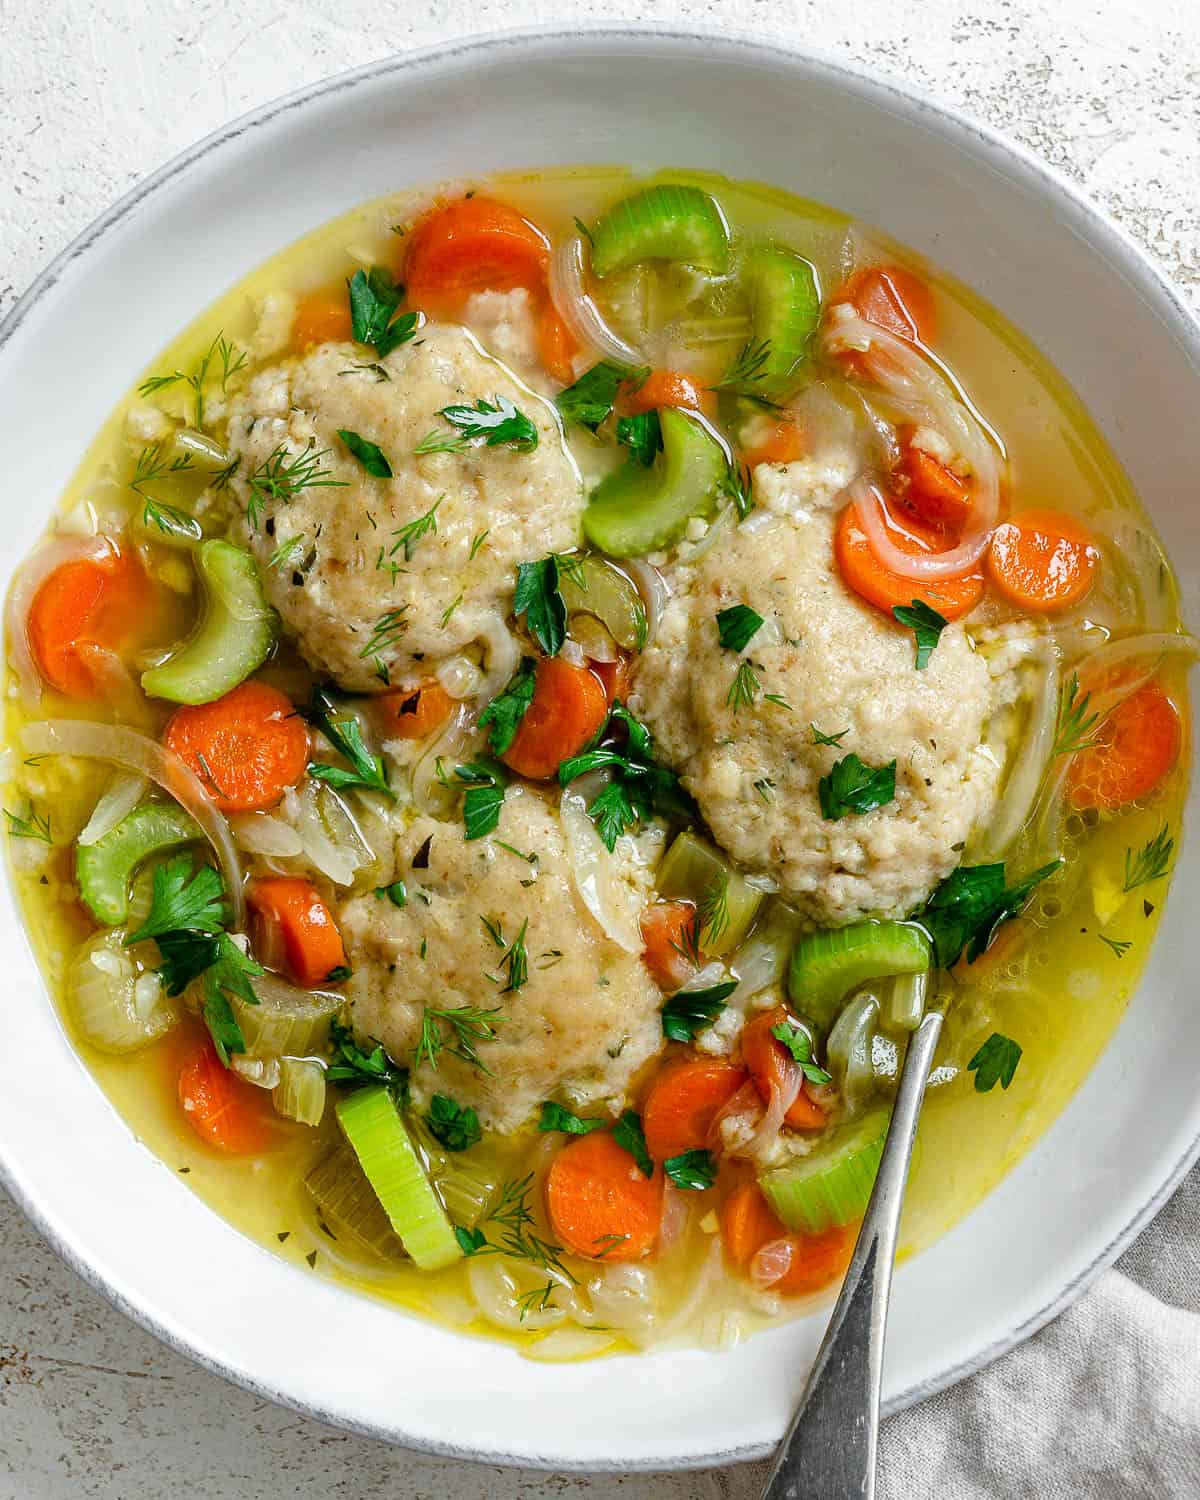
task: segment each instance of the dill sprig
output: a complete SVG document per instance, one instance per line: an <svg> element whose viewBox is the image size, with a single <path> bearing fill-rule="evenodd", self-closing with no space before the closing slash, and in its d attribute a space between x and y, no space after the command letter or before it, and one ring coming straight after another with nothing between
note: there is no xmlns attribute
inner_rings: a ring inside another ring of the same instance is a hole
<svg viewBox="0 0 1200 1500"><path fill-rule="evenodd" d="M729 876L726 871L714 879L706 888L697 906L694 926L697 934L697 942L704 941L711 948L728 929L730 920L728 899Z"/></svg>
<svg viewBox="0 0 1200 1500"><path fill-rule="evenodd" d="M1052 752L1054 756L1075 754L1094 747L1101 742L1092 734L1103 717L1098 713L1089 713L1091 699L1090 692L1079 696L1079 681L1077 673L1072 673L1070 680L1064 687L1059 707L1056 737Z"/></svg>
<svg viewBox="0 0 1200 1500"><path fill-rule="evenodd" d="M761 689L761 683L749 660L742 660L738 667L726 697L725 701L735 714L743 707L752 707Z"/></svg>
<svg viewBox="0 0 1200 1500"><path fill-rule="evenodd" d="M1132 941L1111 938L1101 933L1097 933L1099 938L1114 954L1119 959L1123 958L1133 945Z"/></svg>
<svg viewBox="0 0 1200 1500"><path fill-rule="evenodd" d="M268 560L267 566L271 569L278 569L285 565L304 545L306 541L305 533L299 533L294 536L278 544Z"/></svg>
<svg viewBox="0 0 1200 1500"><path fill-rule="evenodd" d="M315 450L315 443L311 438L305 449L293 455L282 443L252 471L248 478L250 494L247 504L247 518L252 528L257 529L264 506L278 502L287 503L307 489L319 487L346 487L346 482L336 480L320 462L331 453L329 449Z"/></svg>
<svg viewBox="0 0 1200 1500"><path fill-rule="evenodd" d="M211 376L219 381L222 393L226 394L229 380L247 364L247 355L225 337L223 331L218 333L205 353L190 372L176 370L168 374L150 376L138 386L139 395L147 396L181 383L191 388L193 425L198 430L203 430L204 418L205 387ZM213 369L215 361L220 361L219 373Z"/></svg>
<svg viewBox="0 0 1200 1500"><path fill-rule="evenodd" d="M184 453L167 459L162 439L144 446L139 454L130 486L143 502L142 522L146 527L154 526L166 533L177 529L194 530L197 524L190 514L177 507L154 497L147 491L146 486L160 482L172 475L192 470L196 467L190 454Z"/></svg>
<svg viewBox="0 0 1200 1500"><path fill-rule="evenodd" d="M504 953L500 961L500 967L507 972L507 982L501 993L518 992L528 979L528 959L526 945L528 922L526 917L516 938Z"/></svg>
<svg viewBox="0 0 1200 1500"><path fill-rule="evenodd" d="M406 604L386 612L378 619L366 644L360 652L360 658L371 658L375 664L376 673L385 684L390 681L387 665L382 658L382 653L395 647L403 633L408 629L409 623L405 616L409 606Z"/></svg>
<svg viewBox="0 0 1200 1500"><path fill-rule="evenodd" d="M1128 893L1141 886L1165 877L1169 872L1175 845L1174 837L1168 837L1168 828L1166 824L1138 851L1126 848L1123 892Z"/></svg>
<svg viewBox="0 0 1200 1500"><path fill-rule="evenodd" d="M414 1070L425 1058L435 1070L439 1056L444 1049L491 1077L491 1071L478 1056L477 1045L497 1038L496 1028L489 1018L497 1015L500 1007L484 1008L469 1005L453 1008L425 1006L420 1037L413 1058Z"/></svg>
<svg viewBox="0 0 1200 1500"><path fill-rule="evenodd" d="M411 561L417 546L426 535L437 533L437 510L446 496L442 495L427 512L392 532L394 541L387 555L393 558L402 548L406 562Z"/></svg>
<svg viewBox="0 0 1200 1500"><path fill-rule="evenodd" d="M15 813L7 809L3 809L10 837L31 839L52 845L50 815L41 816L30 800L25 815Z"/></svg>
<svg viewBox="0 0 1200 1500"><path fill-rule="evenodd" d="M757 342L752 337L744 344L720 381L710 389L720 392L724 391L744 398L770 411L781 410L779 404L765 395L761 384L768 378L771 355L770 341L765 339Z"/></svg>
<svg viewBox="0 0 1200 1500"><path fill-rule="evenodd" d="M560 1258L563 1247L538 1235L530 1204L534 1175L530 1173L524 1177L507 1183L496 1206L488 1216L487 1222L499 1225L504 1231L496 1248L525 1260L536 1266L559 1274L572 1283L576 1281Z"/></svg>
<svg viewBox="0 0 1200 1500"><path fill-rule="evenodd" d="M731 501L739 521L743 520L754 510L756 502L753 491L753 480L750 468L745 465L730 465L719 484L719 493Z"/></svg>

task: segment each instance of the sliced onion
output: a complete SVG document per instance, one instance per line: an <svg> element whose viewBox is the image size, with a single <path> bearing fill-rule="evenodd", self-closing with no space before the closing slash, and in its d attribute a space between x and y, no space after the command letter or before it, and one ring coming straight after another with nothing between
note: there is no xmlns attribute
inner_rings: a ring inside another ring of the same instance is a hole
<svg viewBox="0 0 1200 1500"><path fill-rule="evenodd" d="M145 792L148 782L144 775L128 772L119 772L113 779L97 803L88 821L77 837L77 845L86 847L98 842L118 824L138 804Z"/></svg>
<svg viewBox="0 0 1200 1500"><path fill-rule="evenodd" d="M219 470L224 468L230 463L231 455L227 448L205 433L189 428L182 428L174 433L173 440L175 449L178 454L199 459Z"/></svg>
<svg viewBox="0 0 1200 1500"><path fill-rule="evenodd" d="M1131 579L1138 598L1137 616L1150 631L1168 630L1172 616L1172 589L1163 583L1171 577L1162 548L1153 533L1123 511L1114 508L1089 517L1088 522L1094 533L1103 538L1122 571Z"/></svg>
<svg viewBox="0 0 1200 1500"><path fill-rule="evenodd" d="M1032 693L1029 721L1014 760L1005 788L979 844L980 858L999 860L1017 838L1032 814L1053 749L1057 726L1061 692L1058 648L1050 640L1042 645L1042 659L1037 668L1037 680Z"/></svg>
<svg viewBox="0 0 1200 1500"><path fill-rule="evenodd" d="M251 853L270 858L287 858L302 854L303 844L295 828L282 819L263 812L236 814L229 821L234 837L239 846Z"/></svg>
<svg viewBox="0 0 1200 1500"><path fill-rule="evenodd" d="M998 488L994 491L996 501L985 508L981 494L972 505L970 525L958 545L944 552L907 553L901 550L888 535L889 514L885 499L877 484L859 475L844 493L844 497L855 505L856 516L878 561L898 576L919 581L956 577L976 565L988 547L999 513Z"/></svg>
<svg viewBox="0 0 1200 1500"><path fill-rule="evenodd" d="M316 783L308 780L300 791L290 787L284 796L284 813L295 827L301 841L304 855L314 867L336 885L349 887L364 860L360 839L356 839L344 828L331 829L324 814L330 805L322 806L321 792Z"/></svg>
<svg viewBox="0 0 1200 1500"><path fill-rule="evenodd" d="M563 790L560 802L560 819L573 880L582 902L607 936L627 953L639 953L643 945L639 921L642 900L635 887L620 878L615 856L609 852L587 813L585 798L573 786Z"/></svg>
<svg viewBox="0 0 1200 1500"><path fill-rule="evenodd" d="M603 1352L615 1343L617 1334L578 1327L562 1327L554 1329L522 1352L524 1358L546 1362L555 1362L593 1357Z"/></svg>
<svg viewBox="0 0 1200 1500"><path fill-rule="evenodd" d="M516 670L521 654L519 645L503 618L497 613L489 616L477 636L485 650L486 673L477 690L478 697L482 704L488 702L502 690Z"/></svg>
<svg viewBox="0 0 1200 1500"><path fill-rule="evenodd" d="M442 782L438 774L439 765L446 774L452 776L456 766L472 759L472 751L478 738L476 710L469 704L461 703L455 707L442 731L427 747L412 772L412 800L418 812L444 815L451 804L453 794Z"/></svg>
<svg viewBox="0 0 1200 1500"><path fill-rule="evenodd" d="M533 1331L554 1327L564 1322L568 1316L568 1310L559 1304L571 1289L566 1277L552 1268L534 1268L530 1263L505 1255L475 1256L468 1261L467 1272L471 1290L484 1317L497 1326L512 1331ZM535 1303L531 1308L522 1304L521 1297L549 1281L555 1284L555 1291L548 1306L541 1308Z"/></svg>
<svg viewBox="0 0 1200 1500"><path fill-rule="evenodd" d="M851 1113L856 1112L874 1085L874 1074L871 1042L878 1023L880 1001L872 992L864 991L854 997L846 1004L830 1032L826 1046L827 1060L835 1074L840 1073L841 1091L844 1102Z"/></svg>
<svg viewBox="0 0 1200 1500"><path fill-rule="evenodd" d="M101 560L116 556L119 548L106 536L69 536L48 541L28 557L16 574L7 601L5 620L10 661L17 675L22 696L27 703L38 703L41 698L43 686L28 640L27 627L30 608L39 589L48 576L65 563L81 559Z"/></svg>
<svg viewBox="0 0 1200 1500"><path fill-rule="evenodd" d="M794 938L783 930L762 938L752 937L739 952L734 961L734 967L738 980L738 987L729 998L728 1005L744 1010L747 1001L781 981Z"/></svg>
<svg viewBox="0 0 1200 1500"><path fill-rule="evenodd" d="M656 637L664 611L670 598L670 589L659 570L642 559L626 560L622 566L637 586L645 608L646 616L646 645L651 644Z"/></svg>
<svg viewBox="0 0 1200 1500"><path fill-rule="evenodd" d="M645 362L640 352L617 335L607 324L586 288L583 239L577 235L568 238L558 246L550 262L548 281L550 295L556 311L579 344L621 364L639 367Z"/></svg>
<svg viewBox="0 0 1200 1500"><path fill-rule="evenodd" d="M749 1278L755 1286L761 1289L768 1289L783 1279L791 1268L794 1255L794 1247L790 1239L782 1238L774 1240L763 1246L752 1257L749 1268Z"/></svg>
<svg viewBox="0 0 1200 1500"><path fill-rule="evenodd" d="M151 779L185 808L196 820L213 846L223 873L232 911L234 928L241 928L244 921L243 868L226 818L216 808L202 783L180 757L140 732L125 727L73 720L47 720L25 725L21 731L22 744L30 754L64 754L105 760Z"/></svg>
<svg viewBox="0 0 1200 1500"><path fill-rule="evenodd" d="M434 673L436 679L452 699L461 700L475 696L480 691L483 681L483 675L477 663L463 655L456 655L439 664Z"/></svg>
<svg viewBox="0 0 1200 1500"><path fill-rule="evenodd" d="M1081 686L1086 689L1088 685L1099 681L1117 668L1131 661L1153 656L1160 659L1171 656L1195 660L1200 654L1200 641L1188 634L1162 633L1145 633L1108 643L1079 663L1079 674ZM1132 689L1124 688L1118 697L1127 696Z"/></svg>

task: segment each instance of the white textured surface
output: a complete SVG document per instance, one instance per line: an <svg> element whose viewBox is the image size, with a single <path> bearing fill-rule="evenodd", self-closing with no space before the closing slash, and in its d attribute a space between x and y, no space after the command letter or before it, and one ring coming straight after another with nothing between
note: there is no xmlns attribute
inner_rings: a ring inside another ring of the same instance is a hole
<svg viewBox="0 0 1200 1500"><path fill-rule="evenodd" d="M238 1391L159 1347L74 1279L44 1247L5 1198L0 1197L0 1500L149 1500L187 1492L211 1500L267 1500L278 1495L516 1500L584 1493L591 1500L751 1499L762 1481L757 1467L726 1474L594 1479L518 1474L428 1460L318 1426ZM139 177L233 115L324 75L406 47L511 24L617 19L632 10L610 0L443 0L398 6L383 0L157 0L150 6L128 0L0 0L0 202L0 314L6 311L47 259ZM969 15L952 0L924 0L920 7L865 0L847 8L799 0L678 0L654 7L654 19L719 22L856 59L927 89L1022 141L1082 184L1152 252L1200 309L1200 36L1192 0L1062 0L1053 8L1023 0L976 0Z"/></svg>

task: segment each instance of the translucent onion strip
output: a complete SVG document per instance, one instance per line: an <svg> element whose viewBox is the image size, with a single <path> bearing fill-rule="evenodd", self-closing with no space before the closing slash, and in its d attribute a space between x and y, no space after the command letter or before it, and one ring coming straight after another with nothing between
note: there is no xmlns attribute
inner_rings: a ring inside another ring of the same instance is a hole
<svg viewBox="0 0 1200 1500"><path fill-rule="evenodd" d="M661 573L652 565L642 560L635 559L623 562L625 570L636 585L641 596L646 611L646 645L651 644L655 640L664 611L670 598L670 590Z"/></svg>
<svg viewBox="0 0 1200 1500"><path fill-rule="evenodd" d="M579 344L621 364L640 366L645 363L640 352L625 341L608 326L595 302L586 290L583 239L576 234L559 245L550 263L548 282L551 299L559 315Z"/></svg>
<svg viewBox="0 0 1200 1500"><path fill-rule="evenodd" d="M1020 834L1033 812L1055 741L1061 690L1061 679L1058 648L1053 641L1044 641L1042 645L1042 658L1036 669L1036 680L1031 694L1029 719L1002 795L979 845L979 857L984 860L1000 860Z"/></svg>
<svg viewBox="0 0 1200 1500"><path fill-rule="evenodd" d="M146 776L129 772L120 772L113 779L97 803L88 821L77 837L77 844L86 847L97 843L121 821L140 801L148 785Z"/></svg>
<svg viewBox="0 0 1200 1500"><path fill-rule="evenodd" d="M227 820L216 808L201 782L182 759L145 735L126 727L71 720L46 720L24 726L20 733L23 746L29 754L64 754L105 760L151 779L185 808L196 820L211 843L223 873L232 910L233 926L240 929L244 922L243 870Z"/></svg>
<svg viewBox="0 0 1200 1500"><path fill-rule="evenodd" d="M115 544L105 536L75 536L52 539L32 553L16 574L8 598L5 617L10 662L17 675L23 699L29 704L39 703L42 693L42 680L34 660L27 633L28 618L34 597L47 577L65 563L82 559L101 560L113 557L118 553Z"/></svg>
<svg viewBox="0 0 1200 1500"><path fill-rule="evenodd" d="M609 852L589 816L585 799L573 787L564 789L560 803L560 821L575 886L584 905L608 937L626 952L639 953L643 946L639 920L642 899L633 886L621 878L615 856Z"/></svg>

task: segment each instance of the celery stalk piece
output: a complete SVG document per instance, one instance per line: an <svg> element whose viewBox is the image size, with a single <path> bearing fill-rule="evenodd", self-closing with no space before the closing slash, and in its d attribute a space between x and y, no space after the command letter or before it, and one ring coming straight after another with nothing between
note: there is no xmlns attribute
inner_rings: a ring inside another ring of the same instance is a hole
<svg viewBox="0 0 1200 1500"><path fill-rule="evenodd" d="M319 1053L327 1042L331 1021L343 1003L343 997L335 993L300 989L269 973L251 980L259 1004L251 1005L235 994L229 998L248 1050L255 1055L299 1058Z"/></svg>
<svg viewBox="0 0 1200 1500"><path fill-rule="evenodd" d="M317 1126L323 1117L327 1091L324 1065L316 1058L282 1057L279 1062L280 1078L272 1093L273 1103L277 1112L285 1117L310 1126Z"/></svg>
<svg viewBox="0 0 1200 1500"><path fill-rule="evenodd" d="M167 660L141 674L145 693L177 703L197 704L210 702L232 690L264 662L276 638L277 616L265 600L255 560L247 550L221 540L209 540L197 547L196 561L204 591L204 607L199 626L190 639Z"/></svg>
<svg viewBox="0 0 1200 1500"><path fill-rule="evenodd" d="M601 218L592 231L591 265L595 275L602 278L642 261L655 259L685 262L715 274L725 274L730 266L730 239L728 225L716 199L694 186L663 184L645 189L619 202Z"/></svg>
<svg viewBox="0 0 1200 1500"><path fill-rule="evenodd" d="M793 1231L813 1234L855 1222L863 1216L872 1192L886 1137L889 1116L887 1110L876 1110L849 1124L840 1126L828 1140L821 1142L811 1154L797 1158L785 1165L760 1174L759 1185L776 1215Z"/></svg>
<svg viewBox="0 0 1200 1500"><path fill-rule="evenodd" d="M107 926L121 925L129 919L129 887L134 871L148 859L204 837L202 830L191 816L175 804L147 802L136 807L94 844L77 846L76 875L82 899L97 920Z"/></svg>
<svg viewBox="0 0 1200 1500"><path fill-rule="evenodd" d="M807 358L811 340L819 324L821 303L815 269L808 261L785 250L763 246L750 254L744 267L753 307L753 342L764 351L760 377L763 394L778 399L794 390L796 374Z"/></svg>
<svg viewBox="0 0 1200 1500"><path fill-rule="evenodd" d="M693 832L685 830L676 837L663 859L656 877L656 886L663 898L693 900L698 910L700 952L722 958L739 948L751 929L765 895L739 874L715 848Z"/></svg>
<svg viewBox="0 0 1200 1500"><path fill-rule="evenodd" d="M649 469L633 457L594 489L583 517L584 533L596 547L616 558L635 558L678 541L690 517L711 515L728 466L725 451L699 420L666 406L659 411L663 450Z"/></svg>
<svg viewBox="0 0 1200 1500"><path fill-rule="evenodd" d="M932 954L927 936L916 926L890 921L864 921L833 931L813 933L802 937L792 952L788 973L788 994L801 1012L819 1028L828 1028L847 994L862 985L880 978L927 972Z"/></svg>
<svg viewBox="0 0 1200 1500"><path fill-rule="evenodd" d="M349 1241L382 1262L406 1261L408 1257L354 1152L345 1139L340 1141L319 1160L304 1179L304 1187L311 1198L319 1216L340 1241Z"/></svg>
<svg viewBox="0 0 1200 1500"><path fill-rule="evenodd" d="M572 614L584 613L592 615L605 626L617 644L627 650L641 650L646 642L647 618L640 594L632 581L605 560L593 555L571 560L566 567L560 564L560 588L568 611Z"/></svg>
<svg viewBox="0 0 1200 1500"><path fill-rule="evenodd" d="M359 1089L340 1100L336 1107L337 1119L393 1227L413 1261L423 1270L438 1270L461 1258L462 1252L446 1214L422 1166L388 1089L380 1084Z"/></svg>

